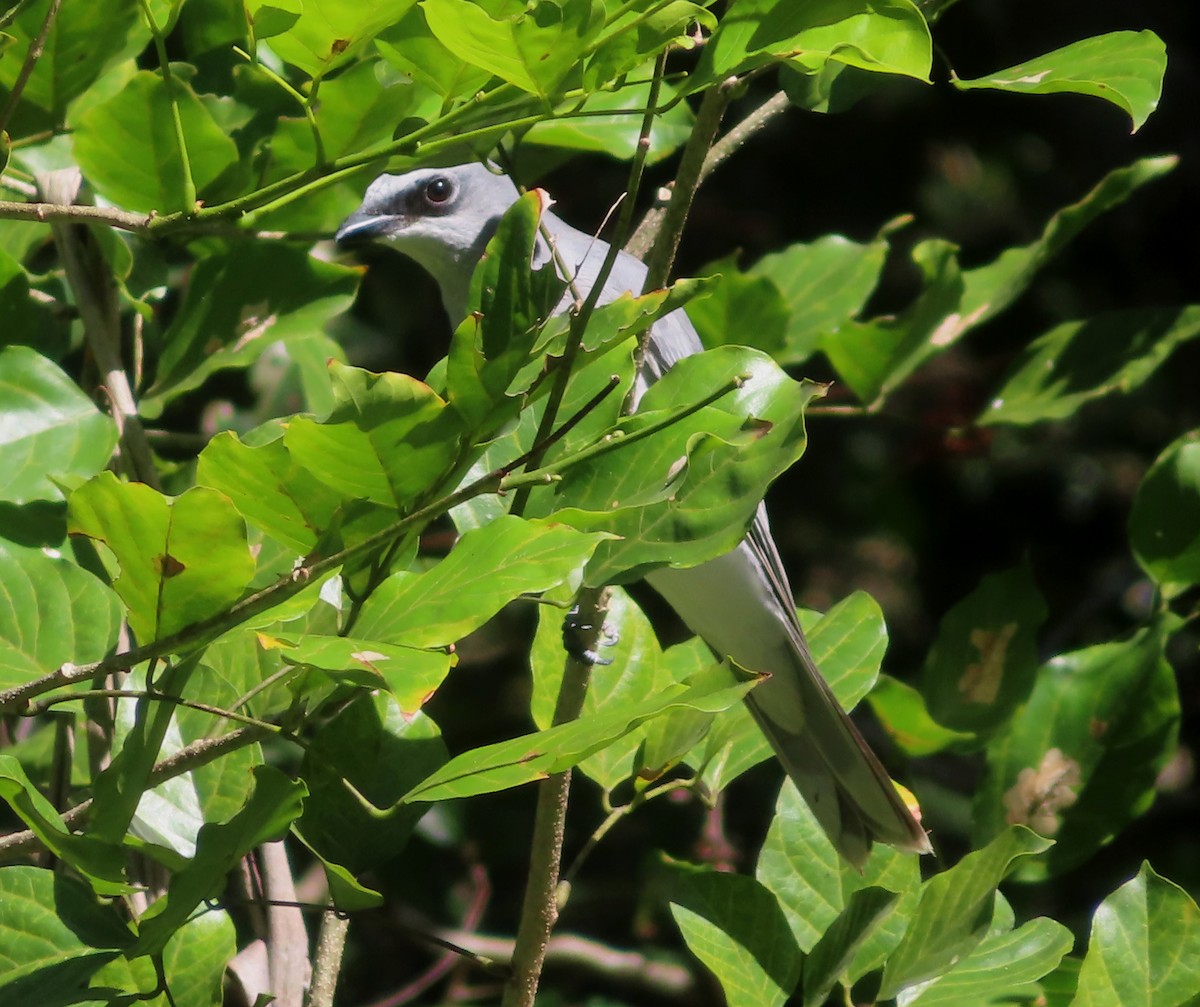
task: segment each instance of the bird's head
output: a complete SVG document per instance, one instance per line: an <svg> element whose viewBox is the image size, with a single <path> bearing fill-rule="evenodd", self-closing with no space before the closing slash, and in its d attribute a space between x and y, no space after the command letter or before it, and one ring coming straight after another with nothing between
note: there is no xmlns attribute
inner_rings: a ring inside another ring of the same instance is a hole
<svg viewBox="0 0 1200 1007"><path fill-rule="evenodd" d="M502 215L519 196L512 180L483 164L473 163L443 168L418 169L400 175L382 174L368 187L361 206L343 222L336 234L337 243L345 245L369 241L390 245L415 260L437 280L451 321L456 322L463 317L471 275Z"/></svg>

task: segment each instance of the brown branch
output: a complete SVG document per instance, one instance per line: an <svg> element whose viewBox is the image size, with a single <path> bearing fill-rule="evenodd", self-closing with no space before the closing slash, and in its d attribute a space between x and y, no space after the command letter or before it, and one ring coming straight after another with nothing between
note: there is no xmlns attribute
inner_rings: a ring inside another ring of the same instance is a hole
<svg viewBox="0 0 1200 1007"><path fill-rule="evenodd" d="M253 727L243 727L217 738L199 739L160 761L153 767L146 788L151 789L165 781L206 765L225 755L263 739L268 733ZM25 830L0 837L0 862L41 848L41 841L33 830ZM90 798L62 814L62 820L67 829L76 830L88 819L92 802Z"/></svg>

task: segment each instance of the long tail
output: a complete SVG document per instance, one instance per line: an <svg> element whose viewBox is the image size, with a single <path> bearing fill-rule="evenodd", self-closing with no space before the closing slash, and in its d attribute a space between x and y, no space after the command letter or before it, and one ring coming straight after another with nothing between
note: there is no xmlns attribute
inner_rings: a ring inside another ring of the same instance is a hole
<svg viewBox="0 0 1200 1007"><path fill-rule="evenodd" d="M690 627L716 650L749 669L771 675L746 698L749 709L831 841L848 861L861 866L875 839L918 854L931 852L929 839L815 666L795 615L791 595L761 507L746 539L734 551L692 569L654 571L647 579Z"/></svg>

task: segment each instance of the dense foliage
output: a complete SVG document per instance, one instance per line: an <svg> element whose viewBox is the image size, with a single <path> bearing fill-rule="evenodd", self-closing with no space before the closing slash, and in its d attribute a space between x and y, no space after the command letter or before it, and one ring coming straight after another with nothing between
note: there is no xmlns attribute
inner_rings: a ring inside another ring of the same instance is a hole
<svg viewBox="0 0 1200 1007"><path fill-rule="evenodd" d="M632 238L659 268L685 220L696 180L720 162L770 162L771 143L738 144L783 122L870 121L889 96L931 79L962 103L1056 93L1117 107L1136 131L1156 112L1167 49L1151 30L1107 31L969 78L935 54L950 0L533 0L271 0L18 0L0 18L0 557L0 1002L218 1004L225 1003L475 1002L538 1003L805 1003L1184 1005L1200 999L1200 919L1193 897L1136 853L1096 907L1055 898L1056 887L1142 823L1162 788L1191 788L1174 657L1196 648L1192 617L1200 574L1200 431L1158 423L1152 465L1135 466L1128 517L1127 626L1079 634L1057 625L1028 555L941 590L955 596L919 653L883 669L891 609L852 585L804 619L817 660L847 709L867 699L886 760L920 801L939 856L929 861L877 847L861 874L842 862L789 784L773 799L768 749L738 700L754 685L673 627L633 582L656 563L697 564L735 545L769 486L866 485L861 457L803 458L812 428L853 427L867 455L915 399L948 400L956 352L1004 324L1019 349L977 405L955 408L953 439L986 472L1036 451L1043 430L1133 424L1137 398L1200 333L1200 305L1150 303L1131 288L1102 312L1027 328L1021 299L1082 231L1177 169L1169 153L1102 172L1019 241L975 264L950 240L880 220L866 241L831 234L777 248L743 268L727 248L700 276L565 319L546 319L563 290L553 270L529 271L543 200L527 194L507 214L472 284L472 312L423 379L370 365L425 330L396 281L360 288L364 273L329 240L379 170L497 155L567 175L602 153L631 181L675 175L674 199ZM630 417L622 411L640 331L684 303L710 349L672 369ZM604 586L611 645L576 716L563 720L563 613ZM563 884L558 882L551 790L575 770ZM759 165L776 216L790 215L794 168ZM544 981L537 928L563 914ZM608 237L623 241L637 192ZM795 516L775 521L786 554ZM935 513L914 493L902 507Z"/></svg>

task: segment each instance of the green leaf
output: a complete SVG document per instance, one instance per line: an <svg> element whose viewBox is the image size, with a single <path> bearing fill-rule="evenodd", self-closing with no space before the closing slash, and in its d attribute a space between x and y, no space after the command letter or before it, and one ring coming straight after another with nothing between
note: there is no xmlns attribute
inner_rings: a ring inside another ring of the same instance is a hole
<svg viewBox="0 0 1200 1007"><path fill-rule="evenodd" d="M819 0L798 5L792 0L737 0L721 20L720 25L707 44L689 87L694 91L728 77L776 61L786 61L808 73L818 72L830 61L877 72L900 74L928 82L932 56L932 45L928 27L917 6L907 0Z"/></svg>
<svg viewBox="0 0 1200 1007"><path fill-rule="evenodd" d="M117 702L114 728L114 758L95 781L91 831L103 831L117 839L129 834L155 846L147 850L148 856L159 857L158 846L186 858L194 855L197 835L206 821L225 821L243 807L251 791L253 768L264 760L258 744L247 745L222 753L222 757L150 786L150 774L156 763L212 736L223 724L219 714L147 699L143 703L124 697ZM190 663L174 666L154 681L155 689L202 700L207 705L221 709L234 709L249 690L261 683L260 675L243 684L232 682L201 662L193 668ZM148 686L143 669L133 669L126 688L144 690ZM171 857L161 857L171 866Z"/></svg>
<svg viewBox="0 0 1200 1007"><path fill-rule="evenodd" d="M222 985L226 968L237 952L237 936L234 923L226 911L211 910L196 916L184 924L171 938L164 949L162 962L165 977L171 992L173 1007L212 1007L222 1003Z"/></svg>
<svg viewBox="0 0 1200 1007"><path fill-rule="evenodd" d="M798 982L802 959L779 905L771 893L752 878L673 863L668 865L672 882L670 911L691 951L710 969L720 982L729 1007L781 1007Z"/></svg>
<svg viewBox="0 0 1200 1007"><path fill-rule="evenodd" d="M176 664L167 666L156 682L154 695L149 694L145 675L139 667L131 676L130 687L146 694L136 700L125 699L118 705L114 719L114 755L93 781L94 796L89 818L88 833L112 843L121 843L132 831L188 857L194 852L194 840L200 817L193 792L186 790L186 781L165 781L165 793L177 799L166 802L172 806L165 817L167 829L154 829L153 817L160 807L139 816L152 771L174 725L175 706L168 699L181 696L197 665L197 658L193 655ZM176 736L173 747L177 750L183 746ZM152 807L158 802L150 798L143 803Z"/></svg>
<svg viewBox="0 0 1200 1007"><path fill-rule="evenodd" d="M923 885L919 903L904 937L888 959L884 969L880 998L890 998L911 987L939 976L976 948L988 933L996 888L1018 860L1044 851L1053 844L1025 828L1017 826L1004 831L985 847L969 854L952 868L937 875Z"/></svg>
<svg viewBox="0 0 1200 1007"><path fill-rule="evenodd" d="M248 366L276 342L302 340L351 305L360 272L316 259L302 250L278 242L240 242L227 252L206 256L199 261L187 285L183 304L163 336L164 348L156 380L140 404L143 415L157 417L168 401L200 385L217 370Z"/></svg>
<svg viewBox="0 0 1200 1007"><path fill-rule="evenodd" d="M706 276L719 275L720 279L708 296L691 305L687 313L706 347L736 344L754 347L779 358L783 350L785 330L788 322L788 311L778 287L769 279L739 271L736 253L708 265L700 271Z"/></svg>
<svg viewBox="0 0 1200 1007"><path fill-rule="evenodd" d="M93 837L73 833L67 829L60 814L30 781L20 762L10 755L0 754L0 796L52 854L81 873L97 894L110 896L128 894L136 890L124 877L125 855L119 845L106 843Z"/></svg>
<svg viewBox="0 0 1200 1007"><path fill-rule="evenodd" d="M509 419L509 411L497 409L518 374L529 361L544 324L561 297L565 286L551 263L533 273L530 268L536 246L539 222L545 207L539 190L523 195L505 212L471 279L468 298L469 313L453 335L446 365L447 397L471 431L480 428L475 439L482 440Z"/></svg>
<svg viewBox="0 0 1200 1007"><path fill-rule="evenodd" d="M139 71L118 93L81 113L73 123L75 154L87 180L107 198L126 209L164 214L195 209L187 204L185 186L189 176L198 194L238 161L238 149L178 72L168 82L157 72ZM182 156L176 131L173 106L178 109L187 161Z"/></svg>
<svg viewBox="0 0 1200 1007"><path fill-rule="evenodd" d="M411 78L415 82L444 99L452 100L480 92L491 78L491 73L460 59L438 40L429 27L422 4L409 9L395 24L376 35L375 46L387 62Z"/></svg>
<svg viewBox="0 0 1200 1007"><path fill-rule="evenodd" d="M649 719L674 708L684 707L711 713L728 708L742 698L755 681L730 685L728 672L721 671L690 685L679 684L652 697L614 710L574 721L544 731L472 750L453 759L405 795L404 802L444 800L492 792L536 781L570 768L611 742L622 737Z"/></svg>
<svg viewBox="0 0 1200 1007"><path fill-rule="evenodd" d="M332 69L349 61L382 30L398 21L416 0L389 0L385 3L320 2L308 3L291 0L247 0L246 8L255 38L269 39L269 48L283 60L299 68L313 78L322 77Z"/></svg>
<svg viewBox="0 0 1200 1007"><path fill-rule="evenodd" d="M605 627L617 640L604 654L612 663L593 667L581 715L586 718L606 711L619 710L649 696L654 695L701 669L691 664L685 672L680 667L688 662L672 648L664 654L653 628L640 607L623 589L610 587ZM538 608L538 628L530 655L533 680L531 711L539 729L550 728L566 656L563 644L564 610L544 604ZM638 728L583 760L578 768L610 793L637 770L637 754L645 739L647 728ZM574 592L568 588L555 590L547 599L566 602ZM708 652L705 667L715 663Z"/></svg>
<svg viewBox="0 0 1200 1007"><path fill-rule="evenodd" d="M544 120L535 124L525 135L524 143L585 152L600 153L623 160L631 160L636 151L641 132L641 117L638 113L644 109L649 93L649 84L642 81L590 94L574 115ZM669 156L686 142L690 134L694 117L687 103L683 101L672 104L678 93L670 84L664 83L659 96L660 107L666 106L666 111L653 117L646 163L653 164Z"/></svg>
<svg viewBox="0 0 1200 1007"><path fill-rule="evenodd" d="M929 714L924 698L920 692L907 684L885 674L880 676L868 699L874 712L891 740L909 756L925 756L973 739L973 735L950 730L937 723Z"/></svg>
<svg viewBox="0 0 1200 1007"><path fill-rule="evenodd" d="M966 272L960 270L955 247L941 240L924 241L913 249L913 259L923 275L923 289L914 302L899 314L863 322L851 322L821 340L821 347L846 382L864 402L874 403L889 393L922 364L959 340L962 336L1008 307L1028 286L1036 274L1089 223L1104 212L1126 201L1138 188L1172 170L1177 162L1175 157L1145 158L1126 168L1112 171L1080 201L1060 211L1049 221L1040 238L1029 245L1005 251L990 264Z"/></svg>
<svg viewBox="0 0 1200 1007"><path fill-rule="evenodd" d="M1175 749L1180 711L1176 678L1163 652L1174 621L1163 624L1152 626L1127 641L1100 645L1056 656L1040 669L1031 696L1006 729L988 744L986 775L977 790L972 818L976 843L1001 831L1006 823L1025 823L1058 841L1048 855L1021 866L1021 878L1030 880L1055 874L1081 863L1153 802L1156 776Z"/></svg>
<svg viewBox="0 0 1200 1007"><path fill-rule="evenodd" d="M121 605L115 594L92 575L64 559L0 541L0 582L3 586L4 605L0 606L0 689L21 685L53 672L66 663L87 664L101 659L115 646L121 619Z"/></svg>
<svg viewBox="0 0 1200 1007"><path fill-rule="evenodd" d="M117 442L117 431L111 419L98 411L93 403L60 368L27 346L0 347L0 410L6 417L0 432L0 500L22 503L32 500L59 500L63 496L52 478L91 477L106 465Z"/></svg>
<svg viewBox="0 0 1200 1007"><path fill-rule="evenodd" d="M1004 723L1032 689L1038 665L1036 633L1046 617L1046 608L1027 562L1010 570L985 577L974 591L943 616L937 636L927 658L922 693L933 717L941 724L954 730L988 733Z"/></svg>
<svg viewBox="0 0 1200 1007"><path fill-rule="evenodd" d="M306 748L300 774L310 791L298 826L306 842L323 858L356 873L376 867L399 854L421 816L429 809L425 804L398 804L407 791L446 762L447 752L436 725L422 714L405 714L391 697L361 695L342 709L316 732ZM389 809L383 816L372 809Z"/></svg>
<svg viewBox="0 0 1200 1007"><path fill-rule="evenodd" d="M920 885L919 858L882 845L875 845L861 873L843 861L790 780L782 788L771 825L758 859L756 878L777 895L799 947L808 954L852 904L856 892L866 888L880 889L900 896L891 911L866 933L848 969L843 966L843 973L852 982L879 966L901 939L917 901Z"/></svg>
<svg viewBox="0 0 1200 1007"><path fill-rule="evenodd" d="M56 317L50 306L31 297L30 277L19 261L24 255L24 249L5 250L6 241L0 238L0 345L17 344L36 347L48 356L60 357L66 348L67 332L63 319ZM35 222L21 222L8 220L4 230L18 232L12 236L19 239L22 223L34 227L38 239L45 237L43 227ZM0 348L0 375L14 365L15 358L6 356ZM0 130L0 173L5 159L6 133Z"/></svg>
<svg viewBox="0 0 1200 1007"><path fill-rule="evenodd" d="M247 521L301 554L308 553L331 524L340 506L345 502L342 494L318 479L294 461L280 439L252 447L231 433L221 433L208 443L197 461L196 483L226 494Z"/></svg>
<svg viewBox="0 0 1200 1007"><path fill-rule="evenodd" d="M530 521L506 514L487 525L462 536L448 557L423 574L403 572L389 577L364 604L354 632L366 639L421 647L448 646L482 624L508 602L524 594L542 592L577 574L594 550L600 538L563 526Z"/></svg>
<svg viewBox="0 0 1200 1007"><path fill-rule="evenodd" d="M856 591L839 601L823 615L805 610L800 613L802 627L807 635L811 654L842 706L849 712L873 689L889 641L882 611L878 603L865 591Z"/></svg>
<svg viewBox="0 0 1200 1007"><path fill-rule="evenodd" d="M1117 105L1129 114L1135 133L1156 109L1160 98L1167 61L1165 44L1153 31L1119 31L1080 40L1031 60L980 78L963 81L952 75L952 82L960 89L987 88L1035 94L1070 92L1096 96Z"/></svg>
<svg viewBox="0 0 1200 1007"><path fill-rule="evenodd" d="M321 169L329 159L359 152L391 141L398 123L421 114L432 97L396 72L385 76L376 60L367 60L349 67L332 78L322 81L314 112L316 130L321 140L321 151L317 149L313 126L306 118L291 118L281 121L271 137L271 180L313 168Z"/></svg>
<svg viewBox="0 0 1200 1007"><path fill-rule="evenodd" d="M1130 541L1139 563L1160 586L1166 596L1171 597L1200 581L1200 431L1191 431L1170 445L1158 458L1142 480L1134 499L1129 521Z"/></svg>
<svg viewBox="0 0 1200 1007"><path fill-rule="evenodd" d="M222 611L239 598L254 574L254 561L248 549L244 523L226 496L198 486L175 498L166 498L145 484L125 484L106 471L74 491L68 502L68 527L71 534L83 534L108 546L121 570L113 586L128 608L130 625L141 643L149 643Z"/></svg>
<svg viewBox="0 0 1200 1007"><path fill-rule="evenodd" d="M797 243L780 252L765 256L749 269L749 275L770 279L778 290L789 312L783 335L784 347L774 355L781 364L790 365L804 362L817 350L824 334L835 331L859 312L876 285L887 254L887 244L883 239L860 245L839 235L828 235L807 244Z"/></svg>
<svg viewBox="0 0 1200 1007"><path fill-rule="evenodd" d="M804 1007L818 1007L825 1002L833 986L848 970L859 949L893 910L899 898L898 894L881 888L867 887L853 892L846 908L830 926L814 947L804 963L803 975Z"/></svg>
<svg viewBox="0 0 1200 1007"><path fill-rule="evenodd" d="M114 959L132 943L133 936L112 904L102 904L87 886L68 876L46 869L20 865L8 865L0 869L0 995L6 1002L48 1005L71 1004L86 1000L90 977L105 963Z"/></svg>
<svg viewBox="0 0 1200 1007"><path fill-rule="evenodd" d="M580 345L582 352L577 360L566 403L585 404L598 390L597 382L602 370L606 381L614 373L624 378L621 342L634 337L662 318L687 305L690 311L720 285L719 276L677 280L669 286L642 294L623 293L611 301L597 306L590 317ZM570 315L557 314L546 322L523 370L508 386L509 396L527 390L545 375L546 355L561 356L565 350L570 324ZM583 422L604 418L599 428L606 430L617 419L616 414L598 410ZM586 396L580 394L584 388L591 389ZM619 403L621 396L616 393L612 398ZM576 436L568 443L580 443ZM564 407L563 412L568 415L571 409Z"/></svg>
<svg viewBox="0 0 1200 1007"><path fill-rule="evenodd" d="M1025 424L1065 418L1075 413L1084 403L1115 393L1128 393L1145 382L1179 346L1200 336L1200 305L1180 308L1160 309L1135 309L1108 313L1082 321L1067 322L1040 336L1023 351L1004 383L976 422L982 425Z"/></svg>
<svg viewBox="0 0 1200 1007"><path fill-rule="evenodd" d="M1088 950L1080 971L1077 992L1071 1007L1173 1007L1193 1003L1200 994L1200 909L1184 890L1155 873L1148 863L1143 864L1137 876L1120 887L1101 904L1093 918Z"/></svg>
<svg viewBox="0 0 1200 1007"><path fill-rule="evenodd" d="M41 54L34 64L21 97L21 105L13 124L14 136L61 125L68 106L118 63L133 58L146 44L150 37L136 0L113 0L103 4L83 4L60 8ZM7 107L13 85L22 70L23 57L41 32L46 15L45 4L22 4L15 19L4 27L14 38L14 43L0 63L0 92ZM30 105L42 110L40 115L32 111Z"/></svg>
<svg viewBox="0 0 1200 1007"><path fill-rule="evenodd" d="M1039 917L1014 930L990 934L981 941L974 951L948 971L917 991L911 999L902 998L904 1003L924 1007L958 1007L970 1003L986 1004L1025 1001L1038 1002L1041 990L1037 982L1056 968L1073 946L1074 937L1066 927L1050 919Z"/></svg>
<svg viewBox="0 0 1200 1007"><path fill-rule="evenodd" d="M769 483L801 455L805 444L804 410L823 389L809 382L794 382L763 354L742 347L723 347L679 360L645 395L637 413L621 422L624 438L607 441L616 448L564 469L561 482L553 490L554 518L585 530L611 532L620 538L600 544L586 574L588 584L633 580L652 565L691 566L726 552L741 539ZM705 390L718 388L738 376L741 384L711 404L636 441L630 435L693 407ZM534 494L534 506L544 506L545 495Z"/></svg>
<svg viewBox="0 0 1200 1007"><path fill-rule="evenodd" d="M323 483L347 497L359 497L403 512L447 476L460 455L461 417L425 383L406 375L393 373L378 374L333 363L331 370L336 404L327 422L319 423L305 416L288 421L283 441L292 458Z"/></svg>
<svg viewBox="0 0 1200 1007"><path fill-rule="evenodd" d="M280 839L301 812L306 789L302 783L291 781L277 769L263 765L254 768L255 788L250 799L239 812L223 824L207 823L197 837L195 857L172 877L167 893L148 908L139 921L139 936L130 956L155 954L162 951L168 941L187 921L200 903L220 892L226 874L251 850L262 843Z"/></svg>
<svg viewBox="0 0 1200 1007"><path fill-rule="evenodd" d="M603 4L583 0L561 3L550 0L536 0L515 16L493 19L482 6L464 0L425 0L422 4L429 27L441 43L459 58L549 102L556 98L567 77L577 69L587 44L597 36L605 24Z"/></svg>
<svg viewBox="0 0 1200 1007"><path fill-rule="evenodd" d="M417 713L447 676L456 658L449 650L425 650L354 637L309 634L295 639L273 637L271 645L279 648L290 663L318 668L325 672L335 681L346 682L370 689L386 688L398 704L403 715L411 716Z"/></svg>

